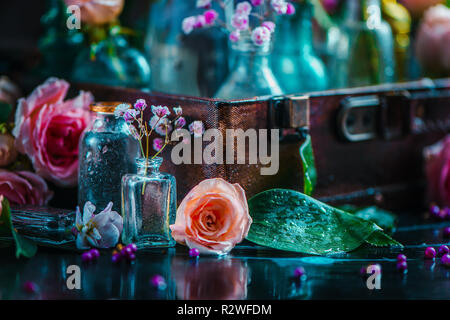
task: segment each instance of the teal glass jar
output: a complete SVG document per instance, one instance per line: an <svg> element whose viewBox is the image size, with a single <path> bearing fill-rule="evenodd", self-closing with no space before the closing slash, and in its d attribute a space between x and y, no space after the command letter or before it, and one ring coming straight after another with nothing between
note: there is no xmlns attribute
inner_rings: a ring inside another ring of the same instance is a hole
<svg viewBox="0 0 450 320"><path fill-rule="evenodd" d="M76 58L72 72L72 80L76 82L94 83L112 86L118 86L134 88L148 88L150 83L151 73L149 63L143 54L138 50L130 46L125 38L119 35L115 35L107 38L98 43L94 52L91 47L85 47Z"/></svg>
<svg viewBox="0 0 450 320"><path fill-rule="evenodd" d="M278 17L275 34L275 39L274 48L272 56L272 67L276 77L286 94L291 94L312 91L327 90L328 82L325 66L321 60L314 51L313 44L313 34L312 27L313 7L309 2L305 1L300 3L293 3L296 9L296 13L291 16L286 15Z"/></svg>
<svg viewBox="0 0 450 320"><path fill-rule="evenodd" d="M160 167L164 158L158 157L152 159L136 158L137 170L137 174L126 174L122 179L122 213L124 224L122 235L122 242L126 244L135 243L139 249L147 249L161 247L171 247L175 245L169 226L175 223L176 213L176 182L175 177L169 174L160 172Z"/></svg>

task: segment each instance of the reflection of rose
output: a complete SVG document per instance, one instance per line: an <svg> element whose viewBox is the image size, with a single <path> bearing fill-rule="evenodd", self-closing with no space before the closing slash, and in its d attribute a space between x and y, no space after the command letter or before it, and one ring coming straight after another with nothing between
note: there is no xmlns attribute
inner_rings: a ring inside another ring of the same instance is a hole
<svg viewBox="0 0 450 320"><path fill-rule="evenodd" d="M237 184L231 184L222 179L217 178L204 180L191 190L183 200L178 209L175 224L170 226L173 238L180 243L185 244L191 248L196 248L202 253L226 254L238 243L242 241L247 234L249 230L252 220L249 214L248 207L244 190Z"/></svg>
<svg viewBox="0 0 450 320"><path fill-rule="evenodd" d="M416 43L416 54L419 61L424 70L432 75L445 76L450 74L450 8L448 8L443 5L439 5L429 9L425 12L423 20L418 31Z"/></svg>
<svg viewBox="0 0 450 320"><path fill-rule="evenodd" d="M124 0L65 0L66 6L76 5L80 7L81 21L88 24L97 25L112 22L119 16L122 11L124 4Z"/></svg>
<svg viewBox="0 0 450 320"><path fill-rule="evenodd" d="M430 7L437 4L442 3L445 1L443 0L400 0L399 3L400 3L406 7L413 17L420 17L425 10Z"/></svg>
<svg viewBox="0 0 450 320"><path fill-rule="evenodd" d="M446 206L450 206L450 135L447 135L444 139L433 145L425 148L424 153L426 164L426 173L428 185L428 192L430 200L435 201L440 205Z"/></svg>
<svg viewBox="0 0 450 320"><path fill-rule="evenodd" d="M83 92L74 99L64 101L69 84L65 81L54 78L50 78L43 84L38 87L25 99L20 99L18 105L13 133L16 138L16 146L19 152L27 154L30 158L37 173L43 177L63 186L72 186L77 184L78 162L78 145L80 136L91 120L91 115L89 111L89 106L94 99L90 93Z"/></svg>
<svg viewBox="0 0 450 320"><path fill-rule="evenodd" d="M7 198L11 204L20 205L25 205L25 204L41 206L46 205L53 195L53 192L50 191L45 181L39 176L31 172L26 171L12 172L4 170L0 170L0 194Z"/></svg>
<svg viewBox="0 0 450 320"><path fill-rule="evenodd" d="M194 264L187 260L181 259L174 259L172 263L172 274L175 280L176 284L177 295L179 299L192 300L236 300L245 299L247 295L247 290L248 268L241 260L235 259L215 259L201 258Z"/></svg>
<svg viewBox="0 0 450 320"><path fill-rule="evenodd" d="M16 149L14 145L14 138L9 134L0 134L0 167L4 167L7 166L13 162L14 162L17 157L17 153Z"/></svg>

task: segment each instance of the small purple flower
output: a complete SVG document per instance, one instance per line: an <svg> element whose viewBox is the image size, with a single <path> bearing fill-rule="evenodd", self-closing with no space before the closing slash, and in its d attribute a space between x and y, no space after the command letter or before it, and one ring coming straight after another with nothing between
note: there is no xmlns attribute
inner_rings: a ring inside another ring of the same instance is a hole
<svg viewBox="0 0 450 320"><path fill-rule="evenodd" d="M205 18L203 15L199 15L196 17L196 21L194 27L195 29L199 29L205 27L203 26L207 25Z"/></svg>
<svg viewBox="0 0 450 320"><path fill-rule="evenodd" d="M147 105L145 100L143 99L138 99L134 105L134 108L137 110L142 111L146 109Z"/></svg>
<svg viewBox="0 0 450 320"><path fill-rule="evenodd" d="M164 145L164 140L161 138L155 138L153 141L153 149L157 152L161 150Z"/></svg>
<svg viewBox="0 0 450 320"><path fill-rule="evenodd" d="M123 115L124 120L127 122L131 122L135 120L136 120L137 114L138 116L138 111L133 109L128 109Z"/></svg>
<svg viewBox="0 0 450 320"><path fill-rule="evenodd" d="M235 29L240 30L245 30L249 28L249 18L247 15L243 15L235 14L232 17L231 24Z"/></svg>
<svg viewBox="0 0 450 320"><path fill-rule="evenodd" d="M180 107L174 107L173 110L176 116L181 116L182 114L182 108Z"/></svg>
<svg viewBox="0 0 450 320"><path fill-rule="evenodd" d="M289 15L294 15L296 11L294 5L291 3L287 3L286 14Z"/></svg>
<svg viewBox="0 0 450 320"><path fill-rule="evenodd" d="M263 22L261 26L265 27L266 28L272 33L275 31L275 23L274 23L270 21L267 21Z"/></svg>
<svg viewBox="0 0 450 320"><path fill-rule="evenodd" d="M254 6L258 6L262 4L263 2L263 0L251 0L251 4Z"/></svg>
<svg viewBox="0 0 450 320"><path fill-rule="evenodd" d="M207 10L204 14L204 18L207 25L211 25L215 22L218 17L218 12L212 9L211 10Z"/></svg>
<svg viewBox="0 0 450 320"><path fill-rule="evenodd" d="M235 11L235 14L243 16L247 16L251 13L252 7L252 6L248 1L244 1L237 4Z"/></svg>
<svg viewBox="0 0 450 320"><path fill-rule="evenodd" d="M229 36L229 40L234 43L239 41L240 39L240 32L238 30L234 30L236 31L231 32Z"/></svg>
<svg viewBox="0 0 450 320"><path fill-rule="evenodd" d="M162 118L171 114L167 106L160 106L162 105L156 106L152 105L151 107L152 113L156 116L160 118Z"/></svg>
<svg viewBox="0 0 450 320"><path fill-rule="evenodd" d="M192 134L197 138L202 136L204 132L204 126L202 121L193 121L189 126L189 130L191 134Z"/></svg>
<svg viewBox="0 0 450 320"><path fill-rule="evenodd" d="M172 126L169 121L168 118L158 118L157 116L153 116L150 121L150 125L153 130L158 134L162 136L166 136L166 130L168 135L172 130Z"/></svg>
<svg viewBox="0 0 450 320"><path fill-rule="evenodd" d="M196 7L199 8L210 8L211 6L211 4L212 0L197 0L196 3Z"/></svg>
<svg viewBox="0 0 450 320"><path fill-rule="evenodd" d="M197 20L195 16L189 16L191 17L186 17L182 22L182 29L185 34L188 34L192 32L193 31Z"/></svg>
<svg viewBox="0 0 450 320"><path fill-rule="evenodd" d="M271 38L271 32L265 27L258 27L253 30L251 37L255 45L260 46L261 46L269 42Z"/></svg>
<svg viewBox="0 0 450 320"><path fill-rule="evenodd" d="M179 129L184 127L186 125L186 121L184 117L178 117L180 118L176 119L174 123L175 129Z"/></svg>

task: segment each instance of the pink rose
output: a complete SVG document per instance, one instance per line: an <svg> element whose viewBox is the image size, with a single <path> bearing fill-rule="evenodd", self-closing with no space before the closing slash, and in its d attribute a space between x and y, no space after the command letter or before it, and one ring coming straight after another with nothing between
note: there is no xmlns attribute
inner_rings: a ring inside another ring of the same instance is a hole
<svg viewBox="0 0 450 320"><path fill-rule="evenodd" d="M0 167L4 167L7 166L13 162L14 162L17 157L17 151L14 145L14 138L9 134L0 134Z"/></svg>
<svg viewBox="0 0 450 320"><path fill-rule="evenodd" d="M49 190L45 181L39 176L31 172L26 171L12 172L4 170L0 170L0 194L7 198L12 205L27 205L25 204L41 206L46 205L53 195L53 192Z"/></svg>
<svg viewBox="0 0 450 320"><path fill-rule="evenodd" d="M175 224L170 226L173 238L178 242L186 245L190 248L196 248L202 253L222 255L228 253L235 245L243 240L247 236L252 220L249 214L247 202L244 190L237 184L231 184L220 178L208 179L201 182L188 193L181 203L177 211L176 220Z"/></svg>
<svg viewBox="0 0 450 320"><path fill-rule="evenodd" d="M439 205L446 206L450 206L450 135L447 135L444 139L435 144L424 149L424 155L426 164L425 166L428 189L428 193L430 201L436 201Z"/></svg>
<svg viewBox="0 0 450 320"><path fill-rule="evenodd" d="M426 72L436 76L446 76L450 74L450 8L448 8L443 5L438 5L429 9L425 12L423 20L418 31L415 50L418 60Z"/></svg>
<svg viewBox="0 0 450 320"><path fill-rule="evenodd" d="M82 92L73 99L64 101L69 85L66 81L54 78L50 78L43 84L37 87L28 98L19 100L15 120L15 127L12 134L16 137L16 146L19 152L26 154L31 159L37 174L56 183L61 186L73 186L77 184L78 162L78 144L81 135L91 120L91 115L89 111L89 106L93 101L92 95L87 92Z"/></svg>
<svg viewBox="0 0 450 320"><path fill-rule="evenodd" d="M123 9L124 4L124 0L110 0L106 1L102 0L64 0L67 6L76 5L80 7L81 21L92 25L99 25L108 23L112 22L119 16Z"/></svg>
<svg viewBox="0 0 450 320"><path fill-rule="evenodd" d="M172 274L176 283L177 298L184 300L238 300L245 299L247 295L248 267L238 259L201 259L195 264L186 263L185 260L175 258L172 263Z"/></svg>

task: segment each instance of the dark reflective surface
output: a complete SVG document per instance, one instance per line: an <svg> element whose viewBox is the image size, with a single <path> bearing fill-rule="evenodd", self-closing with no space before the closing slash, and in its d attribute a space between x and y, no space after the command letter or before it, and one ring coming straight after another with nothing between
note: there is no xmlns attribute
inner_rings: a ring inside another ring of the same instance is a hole
<svg viewBox="0 0 450 320"><path fill-rule="evenodd" d="M286 253L253 246L248 242L237 248L227 258L201 257L197 260L189 259L186 248L180 246L169 250L141 253L133 264L112 265L110 251L103 251L98 261L92 264L83 264L79 254L40 248L35 258L15 260L13 249L7 248L0 249L0 299L7 299L450 299L450 269L443 266L438 258L434 261L422 259L426 245L436 246L450 241L442 237L442 228L450 224L422 221L416 216L401 216L401 224L394 237L405 245L404 250L365 247L351 253L325 258ZM368 290L366 280L360 276L360 268L371 263L379 263L382 267L381 290ZM73 264L81 266L81 290L69 290L66 285L66 268ZM403 275L396 270L396 256L401 252L408 256L408 273ZM160 274L166 278L167 286L165 290L157 290L150 285L150 278L155 274ZM302 265L307 272L307 279L299 284L292 277L294 269ZM34 294L27 293L22 289L25 281L34 281L40 289Z"/></svg>

